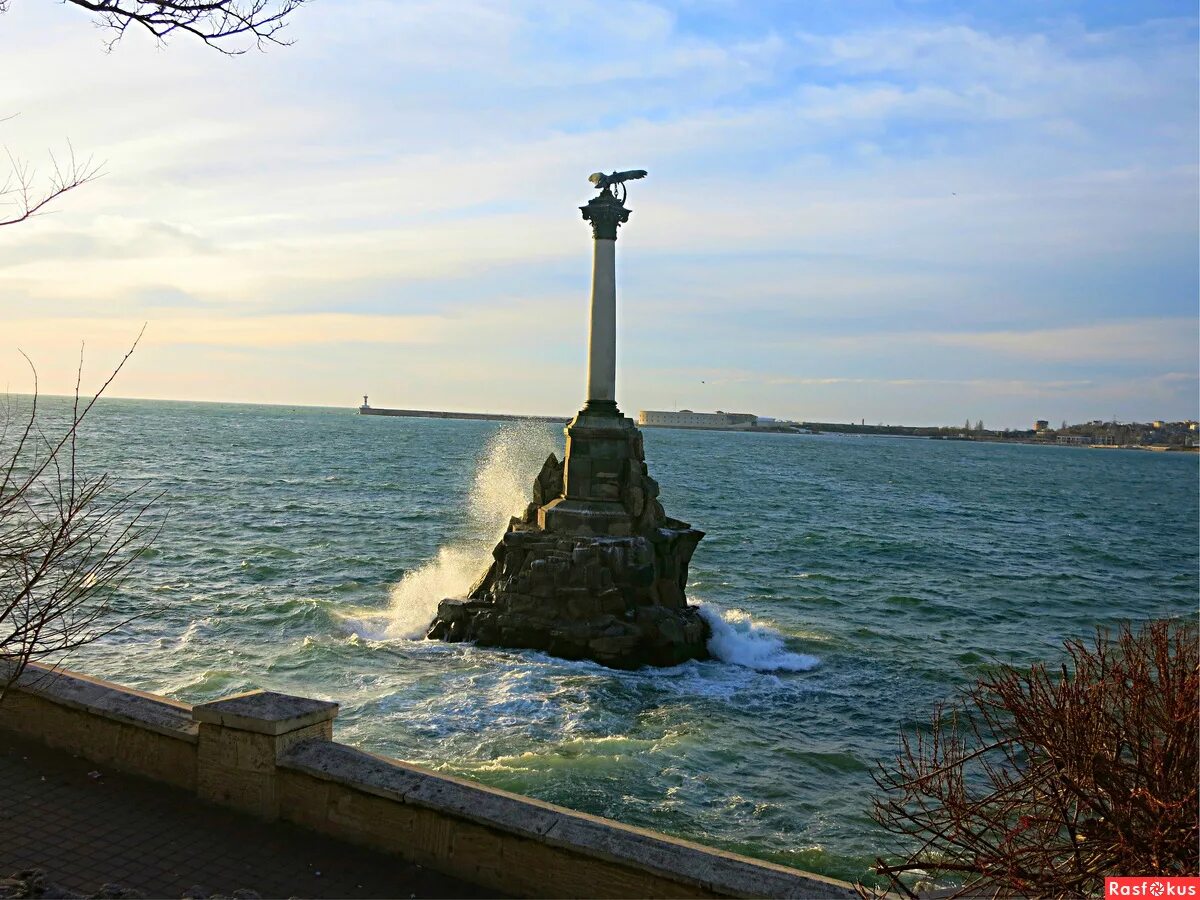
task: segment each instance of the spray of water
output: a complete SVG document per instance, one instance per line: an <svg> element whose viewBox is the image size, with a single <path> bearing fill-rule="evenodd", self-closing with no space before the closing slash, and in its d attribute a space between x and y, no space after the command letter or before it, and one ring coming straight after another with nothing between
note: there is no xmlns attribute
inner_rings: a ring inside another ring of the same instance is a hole
<svg viewBox="0 0 1200 900"><path fill-rule="evenodd" d="M811 655L792 652L786 649L783 636L769 625L753 620L748 613L737 609L721 611L710 605L701 604L700 611L712 630L707 646L712 655L725 662L764 672L781 671L807 671L819 665L819 659Z"/></svg>
<svg viewBox="0 0 1200 900"><path fill-rule="evenodd" d="M393 588L385 632L388 638L419 638L430 625L441 599L464 596L489 565L491 551L506 529L511 516L520 514L531 499L532 483L546 457L552 452L562 454L552 426L533 422L505 423L489 441L479 459L467 505L468 523L462 538L440 549L436 558L409 572Z"/></svg>

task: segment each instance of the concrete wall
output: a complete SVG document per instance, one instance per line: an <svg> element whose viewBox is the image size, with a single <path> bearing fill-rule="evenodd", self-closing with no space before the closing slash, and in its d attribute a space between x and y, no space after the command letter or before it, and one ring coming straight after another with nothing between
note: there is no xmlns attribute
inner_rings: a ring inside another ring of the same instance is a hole
<svg viewBox="0 0 1200 900"><path fill-rule="evenodd" d="M192 718L192 707L166 698L126 688L64 669L53 672L32 663L15 686L11 687L0 704L0 727L105 765L192 790L196 788L198 725ZM0 684L8 674L0 667Z"/></svg>
<svg viewBox="0 0 1200 900"><path fill-rule="evenodd" d="M0 703L0 727L118 769L195 790L202 799L236 808L268 820L288 820L339 839L370 846L510 895L557 897L856 897L849 884L724 852L505 792L366 752L332 741L335 703L260 691L191 706L64 670L31 666Z"/></svg>

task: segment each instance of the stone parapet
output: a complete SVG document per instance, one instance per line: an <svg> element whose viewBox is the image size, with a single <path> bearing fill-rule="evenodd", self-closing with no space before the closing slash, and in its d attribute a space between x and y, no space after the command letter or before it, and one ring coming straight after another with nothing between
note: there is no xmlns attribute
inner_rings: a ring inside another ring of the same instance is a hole
<svg viewBox="0 0 1200 900"><path fill-rule="evenodd" d="M352 827L380 849L405 852L417 862L507 893L533 897L758 897L845 898L858 896L846 883L717 850L524 797L341 745L313 742L296 744L280 762L289 773L284 791L298 796L286 805L299 824L340 835ZM455 818L452 830L443 826L447 815ZM313 790L313 782L324 785L324 792Z"/></svg>
<svg viewBox="0 0 1200 900"><path fill-rule="evenodd" d="M198 726L191 716L191 706L164 697L119 686L66 669L53 670L32 662L8 688L0 704L0 727L62 750L87 756L98 764L156 779L190 790L195 789ZM10 680L11 666L0 660L0 685Z"/></svg>
<svg viewBox="0 0 1200 900"><path fill-rule="evenodd" d="M69 670L30 663L9 688L15 697L37 698L71 709L115 722L128 724L175 739L196 744L198 732L191 706L162 696L125 687L114 691L112 683ZM0 660L0 685L8 680L12 665Z"/></svg>
<svg viewBox="0 0 1200 900"><path fill-rule="evenodd" d="M852 898L858 895L850 884L706 847L502 791L347 746L330 740L337 704L259 690L194 707L73 672L33 664L0 701L0 728L124 771L196 790L204 799L269 818L280 818L345 841L370 846L514 897L773 897Z"/></svg>

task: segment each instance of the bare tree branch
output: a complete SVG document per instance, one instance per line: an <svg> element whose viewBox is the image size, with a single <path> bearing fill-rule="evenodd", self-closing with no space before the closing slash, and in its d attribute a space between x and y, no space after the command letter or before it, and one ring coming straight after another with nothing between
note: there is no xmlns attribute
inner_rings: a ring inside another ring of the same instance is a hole
<svg viewBox="0 0 1200 900"><path fill-rule="evenodd" d="M308 0L62 0L90 11L95 16L96 24L108 33L107 51L114 48L132 24L148 31L159 44L165 44L170 36L177 32L188 34L226 55L240 55L252 46L262 50L269 45L289 45L281 34L291 13ZM10 169L0 186L0 226L18 224L40 214L57 198L101 176L101 166L90 158L79 160L68 142L68 158L61 163L50 153L51 172L43 185L29 163L16 157L5 147ZM0 14L7 12L10 0L0 0Z"/></svg>
<svg viewBox="0 0 1200 900"><path fill-rule="evenodd" d="M8 174L0 185L0 226L17 224L42 213L45 207L58 197L102 175L101 168L90 156L85 160L77 159L73 146L68 141L68 157L61 163L53 153L49 154L51 171L45 184L38 188L37 172L26 162L15 157L6 146L5 153L8 158L10 169Z"/></svg>
<svg viewBox="0 0 1200 900"><path fill-rule="evenodd" d="M144 485L122 486L108 474L85 474L79 464L77 437L85 417L134 351L132 347L96 394L85 398L80 391L82 357L69 419L56 436L47 435L35 393L27 413L16 419L16 405L10 398L0 410L0 554L0 700L30 661L62 656L95 641L130 622L135 616L117 613L112 604L132 566L149 547L161 528L147 517L156 496L146 496Z"/></svg>
<svg viewBox="0 0 1200 900"><path fill-rule="evenodd" d="M280 37L288 16L307 0L64 0L96 13L97 24L110 32L109 49L114 48L131 25L140 26L162 44L175 32L187 33L226 55L239 55L252 46L262 50L269 44L284 45L291 43Z"/></svg>

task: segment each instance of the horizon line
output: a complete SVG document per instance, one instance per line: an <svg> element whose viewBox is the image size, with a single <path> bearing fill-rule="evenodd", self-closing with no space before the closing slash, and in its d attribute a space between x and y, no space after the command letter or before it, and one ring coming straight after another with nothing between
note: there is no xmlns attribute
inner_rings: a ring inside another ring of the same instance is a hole
<svg viewBox="0 0 1200 900"><path fill-rule="evenodd" d="M342 410L357 413L361 405L342 406L296 402L271 402L236 400L205 400L126 396L103 394L96 399L98 403L108 400L154 403L252 406L330 410ZM419 409L411 408L414 412L448 412L476 415L505 415L517 418L570 420L571 416L548 415L537 413L518 413L489 410L484 411ZM866 424L871 427L958 428L956 423L917 423L875 422ZM833 420L797 419L774 416L757 416L764 417L804 424L831 424L860 426L861 417L841 422ZM70 394L4 392L0 397L33 397L51 399L74 400L76 395ZM1192 419L1169 419L1153 416L1146 419L1132 419L1126 422L1112 420L1112 424L1147 424L1155 421L1174 422L1186 422L1197 421ZM986 431L1021 430L1032 430L1005 426L997 428L985 428ZM1091 424L1092 420L1068 423L1069 426ZM410 408L381 406L372 409ZM81 398L92 395L79 394Z"/></svg>

